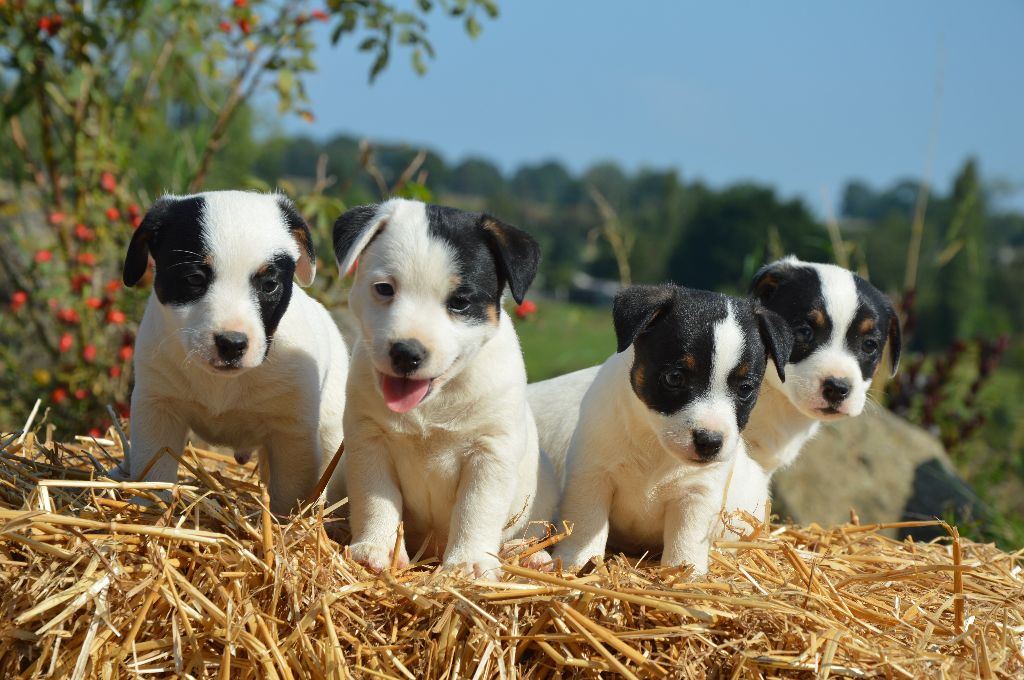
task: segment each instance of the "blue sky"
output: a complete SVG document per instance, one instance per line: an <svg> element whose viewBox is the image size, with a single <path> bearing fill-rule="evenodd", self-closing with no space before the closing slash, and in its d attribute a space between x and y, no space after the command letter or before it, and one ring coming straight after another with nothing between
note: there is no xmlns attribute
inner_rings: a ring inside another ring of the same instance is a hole
<svg viewBox="0 0 1024 680"><path fill-rule="evenodd" d="M458 23L434 17L429 32L439 54L425 77L416 76L402 52L372 86L367 83L368 58L344 43L332 48L324 36L316 56L321 70L307 81L317 122L286 121L285 130L323 136L339 132L430 146L452 161L471 155L489 158L507 171L522 164L557 158L576 172L599 160L616 160L628 169L677 167L685 180L702 179L716 186L747 179L770 183L787 196L799 195L820 212L826 193L834 204L847 178L861 178L876 186L926 172L936 106L938 114L930 177L944 191L968 153L978 156L985 177L1009 180L1018 187L1011 204L1024 207L1024 1L955 2L944 0L834 2L802 1L692 3L679 0L501 0L501 18L486 24L478 40L469 39Z"/></svg>

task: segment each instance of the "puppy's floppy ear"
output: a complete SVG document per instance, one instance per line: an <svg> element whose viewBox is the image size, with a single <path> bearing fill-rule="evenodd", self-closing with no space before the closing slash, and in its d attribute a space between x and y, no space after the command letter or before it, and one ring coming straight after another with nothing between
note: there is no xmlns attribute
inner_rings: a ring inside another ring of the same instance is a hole
<svg viewBox="0 0 1024 680"><path fill-rule="evenodd" d="M901 355L902 343L902 334L899 316L889 298L886 295L885 299L886 307L886 311L889 316L889 325L887 335L891 369L891 376L895 376L897 372Z"/></svg>
<svg viewBox="0 0 1024 680"><path fill-rule="evenodd" d="M522 303L525 298L526 292L536 275L540 259L540 247L536 240L524 231L501 221L489 215L484 214L478 223L488 236L500 270L508 283L512 295L517 303Z"/></svg>
<svg viewBox="0 0 1024 680"><path fill-rule="evenodd" d="M333 229L333 244L336 257L342 277L346 276L361 253L371 241L386 225L386 219L382 216L376 220L381 205L370 204L353 208L347 211L336 220Z"/></svg>
<svg viewBox="0 0 1024 680"><path fill-rule="evenodd" d="M129 287L134 286L145 274L153 243L168 216L170 210L177 201L173 197L164 196L157 200L151 207L134 233L128 247L123 267L123 283Z"/></svg>
<svg viewBox="0 0 1024 680"><path fill-rule="evenodd" d="M793 260L786 258L763 266L754 276L750 285L750 293L756 298L763 303L769 300L782 282L786 279L793 266Z"/></svg>
<svg viewBox="0 0 1024 680"><path fill-rule="evenodd" d="M307 287L313 283L316 271L316 257L311 233L307 224L291 201L285 195L277 195L276 200L289 231L299 247L299 256L296 266L296 277L300 286Z"/></svg>
<svg viewBox="0 0 1024 680"><path fill-rule="evenodd" d="M785 382L785 366L788 361L794 345L794 336L789 326L780 315L759 305L755 305L754 313L757 320L759 332L762 342L768 354L771 358L781 381Z"/></svg>
<svg viewBox="0 0 1024 680"><path fill-rule="evenodd" d="M613 302L613 321L617 339L617 352L622 352L628 348L641 333L645 331L675 298L676 290L674 286L666 284L657 286L639 285L626 288L617 293Z"/></svg>

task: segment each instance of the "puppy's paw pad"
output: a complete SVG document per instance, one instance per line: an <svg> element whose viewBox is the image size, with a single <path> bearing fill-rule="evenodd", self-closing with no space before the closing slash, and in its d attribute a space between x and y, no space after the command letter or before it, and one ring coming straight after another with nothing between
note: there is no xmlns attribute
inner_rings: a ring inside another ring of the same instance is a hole
<svg viewBox="0 0 1024 680"><path fill-rule="evenodd" d="M521 563L524 567L535 570L549 572L553 570L553 561L551 555L545 550L541 550L526 557Z"/></svg>
<svg viewBox="0 0 1024 680"><path fill-rule="evenodd" d="M392 560L393 549L389 547L370 543L357 543L350 546L350 553L353 560L363 565L373 572L378 573L390 568ZM409 563L408 557L404 555L404 548L400 553L397 566L401 568L407 567Z"/></svg>

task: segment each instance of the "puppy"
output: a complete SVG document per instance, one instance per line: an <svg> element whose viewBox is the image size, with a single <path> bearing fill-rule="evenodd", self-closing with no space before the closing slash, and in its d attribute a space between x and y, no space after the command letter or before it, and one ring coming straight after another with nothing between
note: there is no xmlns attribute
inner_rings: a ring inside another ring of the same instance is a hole
<svg viewBox="0 0 1024 680"><path fill-rule="evenodd" d="M400 522L404 522L405 538L398 543L397 563L409 564L407 546L441 556L444 567L479 575L496 573L500 564L496 555L503 541L523 534L531 520L551 520L558 499L551 468L538 451L536 427L525 398L526 379L524 363L512 322L500 305L506 284L516 302L521 302L538 269L539 246L528 234L487 215L395 198L382 204L354 208L340 217L334 227L335 252L342 272L348 272L359 258L349 302L362 334L353 351L344 424L347 437L343 471L351 498L352 557L378 572L390 565ZM546 554L537 554L536 562L550 561Z"/></svg>
<svg viewBox="0 0 1024 680"><path fill-rule="evenodd" d="M579 420L568 447L566 485L559 515L575 525L572 534L556 546L554 556L572 569L605 552L606 544L631 551L662 550L662 565L693 564L696 575L706 573L712 537L720 526L720 509L729 504L763 503L768 491L764 476L732 475L734 465L745 456L741 433L756 402L769 355L782 378L792 339L783 319L748 300L670 285L629 287L616 296L612 310L619 351L600 366L580 405ZM581 383L586 376L576 375L571 382ZM753 487L733 490L737 484Z"/></svg>
<svg viewBox="0 0 1024 680"><path fill-rule="evenodd" d="M892 374L897 371L901 348L901 332L898 317L889 299L866 280L847 270L834 265L802 262L792 256L763 267L750 284L752 295L765 307L779 314L788 324L794 334L794 347L785 367L786 383L769 373L745 434L751 457L770 473L793 462L803 446L817 431L821 422L856 416L863 411L872 379L888 339Z"/></svg>
<svg viewBox="0 0 1024 680"><path fill-rule="evenodd" d="M190 429L211 443L234 448L241 457L258 448L261 472L267 478L272 511L281 515L294 509L314 488L327 463L342 442L342 419L348 358L343 339L325 308L292 284L294 278L307 287L315 276L315 256L308 226L285 196L236 191L223 191L184 196L163 196L153 205L130 241L123 269L124 284L134 287L146 272L149 255L155 262L154 285L137 336L134 364L135 386L131 401L131 449L117 476L130 479L153 481L176 481L178 463L167 454L151 460L165 448L180 453Z"/></svg>

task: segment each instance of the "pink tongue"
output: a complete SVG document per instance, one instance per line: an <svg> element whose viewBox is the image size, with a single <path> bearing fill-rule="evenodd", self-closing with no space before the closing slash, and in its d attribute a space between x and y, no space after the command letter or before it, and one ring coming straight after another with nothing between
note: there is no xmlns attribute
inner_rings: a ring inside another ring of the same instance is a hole
<svg viewBox="0 0 1024 680"><path fill-rule="evenodd" d="M404 413L416 407L426 395L430 385L430 380L416 380L385 375L382 378L382 391L388 408L397 413Z"/></svg>

